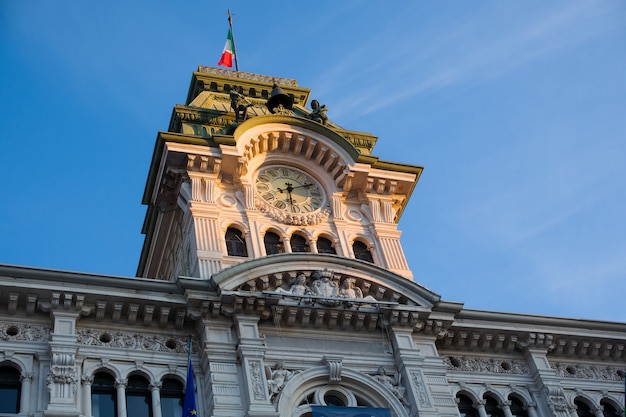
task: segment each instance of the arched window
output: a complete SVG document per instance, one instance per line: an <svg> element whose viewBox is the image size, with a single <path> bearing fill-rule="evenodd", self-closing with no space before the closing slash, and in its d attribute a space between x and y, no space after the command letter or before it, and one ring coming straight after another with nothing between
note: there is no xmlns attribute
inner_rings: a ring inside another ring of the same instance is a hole
<svg viewBox="0 0 626 417"><path fill-rule="evenodd" d="M575 398L574 403L576 406L576 410L579 417L594 417L594 415L591 411L590 407L585 401L580 398Z"/></svg>
<svg viewBox="0 0 626 417"><path fill-rule="evenodd" d="M329 239L321 237L317 239L317 247L318 253L331 254L336 254L335 248L332 246L332 242Z"/></svg>
<svg viewBox="0 0 626 417"><path fill-rule="evenodd" d="M298 234L293 234L290 240L290 243L292 252L310 252L310 248L306 238Z"/></svg>
<svg viewBox="0 0 626 417"><path fill-rule="evenodd" d="M356 259L358 259L373 263L373 258L371 253L367 246L363 242L359 241L354 241L353 246L353 251Z"/></svg>
<svg viewBox="0 0 626 417"><path fill-rule="evenodd" d="M20 371L11 366L2 366L0 369L0 413L17 414L20 410L21 385L20 378Z"/></svg>
<svg viewBox="0 0 626 417"><path fill-rule="evenodd" d="M282 253L284 253L284 247L282 242L279 236L275 233L271 232L267 232L264 237L264 243L267 256L268 255Z"/></svg>
<svg viewBox="0 0 626 417"><path fill-rule="evenodd" d="M184 388L182 383L175 379L171 378L167 378L162 381L162 386L160 391L161 403L161 412L162 416L175 417L182 417L184 393Z"/></svg>
<svg viewBox="0 0 626 417"><path fill-rule="evenodd" d="M461 395L457 395L457 399L458 407L461 417L479 417L478 410L474 408L472 400L468 397L464 395L460 394Z"/></svg>
<svg viewBox="0 0 626 417"><path fill-rule="evenodd" d="M229 227L226 232L225 237L225 241L228 255L231 256L247 257L248 256L246 243L242 233L239 229Z"/></svg>
<svg viewBox="0 0 626 417"><path fill-rule="evenodd" d="M117 398L115 386L115 378L106 372L100 372L95 374L91 389L92 409L92 417L117 417Z"/></svg>
<svg viewBox="0 0 626 417"><path fill-rule="evenodd" d="M141 376L137 375L133 375L128 378L128 384L126 388L126 396L127 416L133 416L152 417L152 407L151 394L147 380Z"/></svg>
<svg viewBox="0 0 626 417"><path fill-rule="evenodd" d="M618 413L618 410L608 401L604 399L600 401L603 411L603 416L606 417L620 417L621 413Z"/></svg>
<svg viewBox="0 0 626 417"><path fill-rule="evenodd" d="M515 397L508 397L511 402L510 408L511 412L512 415L516 417L528 417L528 412L524 409L524 405L521 400Z"/></svg>
<svg viewBox="0 0 626 417"><path fill-rule="evenodd" d="M503 411L499 406L498 402L493 397L486 395L484 396L485 404L485 410L488 416L493 417L504 417L504 415Z"/></svg>

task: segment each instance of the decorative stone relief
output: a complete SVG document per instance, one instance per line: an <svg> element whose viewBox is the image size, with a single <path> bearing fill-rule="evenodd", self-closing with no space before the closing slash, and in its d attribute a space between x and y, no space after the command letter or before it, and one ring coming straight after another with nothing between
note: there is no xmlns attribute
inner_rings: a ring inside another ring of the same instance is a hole
<svg viewBox="0 0 626 417"><path fill-rule="evenodd" d="M355 278L349 277L342 277L325 268L324 270L312 272L310 276L311 285L307 285L308 279L304 273L298 273L294 284L287 290L280 287L276 288L274 292L285 294L290 294L296 296L314 296L309 298L301 298L304 303L316 303L324 305L334 306L342 304L349 307L354 303L364 303L368 302L377 303L380 301L369 295L364 295L364 290L359 287ZM362 285L369 291L370 285Z"/></svg>
<svg viewBox="0 0 626 417"><path fill-rule="evenodd" d="M419 408L426 407L431 407L431 403L427 392L426 387L422 373L418 371L411 371L411 377L413 385L415 388L415 392Z"/></svg>
<svg viewBox="0 0 626 417"><path fill-rule="evenodd" d="M249 362L251 373L251 384L254 397L255 400L265 400L266 398L261 377L261 362L256 360Z"/></svg>
<svg viewBox="0 0 626 417"><path fill-rule="evenodd" d="M78 376L75 365L75 356L71 354L55 354L52 355L52 364L47 377L47 385L51 399L70 399L76 393L78 381Z"/></svg>
<svg viewBox="0 0 626 417"><path fill-rule="evenodd" d="M8 341L14 340L25 341L45 341L49 339L50 329L48 326L29 324L5 323L0 325L0 339Z"/></svg>
<svg viewBox="0 0 626 417"><path fill-rule="evenodd" d="M274 404L277 400L278 396L288 381L295 375L301 371L292 371L284 369L284 365L282 361L278 361L275 365L274 369L272 369L268 366L265 367L265 371L266 375L270 399Z"/></svg>
<svg viewBox="0 0 626 417"><path fill-rule="evenodd" d="M610 367L600 367L593 365L586 365L578 363L555 363L550 365L555 371L558 376L568 378L593 379L597 380L624 381L624 375L623 370Z"/></svg>
<svg viewBox="0 0 626 417"><path fill-rule="evenodd" d="M77 329L77 340L80 345L91 346L104 346L120 348L172 353L187 353L188 349L187 347L188 343L186 340L182 340L175 336L159 335L145 335L137 333L116 332L112 332L89 329ZM192 352L198 352L198 343L194 340L192 343Z"/></svg>
<svg viewBox="0 0 626 417"><path fill-rule="evenodd" d="M444 362L448 365L448 369L452 370L472 372L497 373L506 374L529 374L530 370L525 362L514 360L500 360L491 358L467 357L466 356L458 357L449 356L443 358Z"/></svg>
<svg viewBox="0 0 626 417"><path fill-rule="evenodd" d="M399 374L394 373L394 374L390 376L384 367L379 367L378 373L372 376L375 380L382 384L386 388L396 396L396 398L406 407L410 406L406 400L406 390L401 384L401 378Z"/></svg>

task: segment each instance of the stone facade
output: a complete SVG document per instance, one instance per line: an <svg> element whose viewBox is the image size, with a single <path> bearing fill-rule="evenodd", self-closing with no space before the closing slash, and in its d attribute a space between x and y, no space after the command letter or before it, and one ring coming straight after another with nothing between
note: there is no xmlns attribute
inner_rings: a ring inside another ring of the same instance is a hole
<svg viewBox="0 0 626 417"><path fill-rule="evenodd" d="M597 417L623 414L626 324L468 310L460 303L449 302L412 280L396 225L420 177L422 167L383 161L371 154L377 138L365 133L349 131L305 108L310 92L293 80L200 67L192 79L186 106L176 106L168 132L159 132L143 201L148 208L143 231L146 236L136 279L0 265L0 370L19 372L19 414L23 416L96 416L103 375L113 383L118 417L128 416L127 399L136 389L147 391L153 417L165 417L167 383L185 384L188 354L194 371L199 415L203 417L310 416L312 404L388 408L394 417L459 416L467 400L477 416L493 415L493 403L501 416L570 417L592 413ZM268 106L269 99L280 95L281 109ZM258 177L269 169L277 170L264 182Z"/></svg>

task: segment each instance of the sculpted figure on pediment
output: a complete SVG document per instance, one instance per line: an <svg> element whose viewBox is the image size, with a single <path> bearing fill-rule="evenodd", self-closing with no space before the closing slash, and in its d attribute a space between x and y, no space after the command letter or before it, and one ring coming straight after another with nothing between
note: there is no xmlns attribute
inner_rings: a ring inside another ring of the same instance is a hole
<svg viewBox="0 0 626 417"><path fill-rule="evenodd" d="M289 293L295 295L308 295L313 293L306 283L307 279L305 273L299 273L296 278L294 283L288 290L282 289L284 288L279 287L274 291L284 293Z"/></svg>

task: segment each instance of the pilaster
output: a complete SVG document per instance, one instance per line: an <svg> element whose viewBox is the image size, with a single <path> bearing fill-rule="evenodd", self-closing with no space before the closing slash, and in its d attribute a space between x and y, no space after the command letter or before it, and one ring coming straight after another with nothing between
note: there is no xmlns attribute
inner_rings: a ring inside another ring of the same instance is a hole
<svg viewBox="0 0 626 417"><path fill-rule="evenodd" d="M567 402L564 391L560 383L560 378L556 375L556 371L550 367L547 357L548 347L544 347L524 346L525 343L519 343L518 346L523 348L525 357L530 368L533 379L538 390L537 394L540 398L539 404L547 404L548 408L545 412L554 417L569 417L576 412Z"/></svg>
<svg viewBox="0 0 626 417"><path fill-rule="evenodd" d="M242 395L239 378L239 371L237 361L236 342L233 336L232 322L228 320L224 321L206 317L202 319L201 335L204 347L201 356L201 365L205 375L204 386L208 388L204 390L204 402L206 406L205 417L211 416L218 417L242 417L246 414L243 409ZM206 413L212 409L211 415Z"/></svg>
<svg viewBox="0 0 626 417"><path fill-rule="evenodd" d="M50 398L47 409L43 412L45 416L54 417L78 417L80 413L77 398L77 392L79 385L78 371L76 366L77 338L75 331L80 312L72 309L72 295L64 294L64 305L68 309L61 309L61 304L56 304L61 298L59 293L58 298L55 294L52 302L58 307L50 310L54 325L49 344L51 357L50 371L47 377L47 382Z"/></svg>
<svg viewBox="0 0 626 417"><path fill-rule="evenodd" d="M438 358L434 340L422 340L417 346L412 336L413 328L409 327L392 327L391 335L395 361L405 388L410 409L409 415L423 417L429 416L436 417L447 416L458 417L458 409L446 377L446 368L442 361Z"/></svg>
<svg viewBox="0 0 626 417"><path fill-rule="evenodd" d="M243 383L245 387L248 400L247 417L278 417L275 407L271 404L265 369L264 358L266 350L265 342L259 333L258 324L259 316L237 315L235 319L239 342L237 351L242 368L243 378Z"/></svg>

